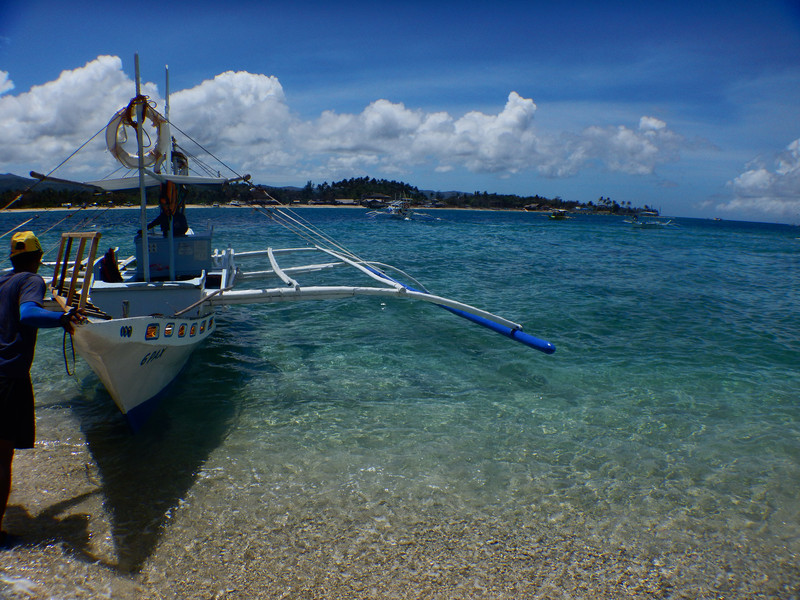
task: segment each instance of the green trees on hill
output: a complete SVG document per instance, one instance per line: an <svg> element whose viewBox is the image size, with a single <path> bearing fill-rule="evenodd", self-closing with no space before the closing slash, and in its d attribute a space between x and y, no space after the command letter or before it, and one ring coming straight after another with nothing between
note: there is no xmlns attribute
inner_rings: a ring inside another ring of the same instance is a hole
<svg viewBox="0 0 800 600"><path fill-rule="evenodd" d="M292 188L267 188L270 193L279 200L284 199L307 202L318 201L331 203L337 200L345 199L359 201L365 198L381 195L391 198L409 198L420 203L426 202L429 198L416 187L406 183L366 177L341 180L337 182L314 185L312 181L308 181L304 187L298 192Z"/></svg>
<svg viewBox="0 0 800 600"><path fill-rule="evenodd" d="M91 192L83 191L73 191L61 189L51 189L43 188L43 189L25 193L21 198L17 198L23 190L7 190L0 192L0 206L4 207L16 199L16 201L8 208L48 208L59 207L65 204L80 205L86 203L90 204L96 201Z"/></svg>
<svg viewBox="0 0 800 600"><path fill-rule="evenodd" d="M521 209L529 205L540 205L544 209L551 207L567 208L579 206L579 202L564 202L560 198L550 199L538 195L523 197L515 195L504 195L477 191L473 193L453 192L427 192L407 183L366 177L346 179L331 183L326 182L316 185L309 180L303 188L265 188L273 197L282 203L302 202L333 203L337 200L347 199L359 202L369 198L383 198L390 200L408 197L415 204L425 204L434 203L440 206L505 209Z"/></svg>
<svg viewBox="0 0 800 600"><path fill-rule="evenodd" d="M458 208L551 210L556 209L574 210L578 208L617 214L629 214L639 210L629 202L621 204L602 196L594 203L583 204L575 201L566 201L559 197L547 198L539 195L523 196L476 191L472 193L457 192L425 191L404 182L366 177L360 177L318 184L308 181L304 187L280 187L258 186L256 191L250 184L244 183L210 187L204 186L190 186L185 192L186 204L209 205L237 201L243 204L266 202L264 191L281 204L306 203L332 204L344 200L359 204L371 199L390 201L401 198L411 199L411 204ZM81 189L50 188L42 186L26 192L12 208L46 208L64 206L113 205L139 205L139 190L109 193L98 193ZM13 200L23 190L7 188L0 193L0 206L4 206ZM148 204L158 204L158 189L148 190Z"/></svg>

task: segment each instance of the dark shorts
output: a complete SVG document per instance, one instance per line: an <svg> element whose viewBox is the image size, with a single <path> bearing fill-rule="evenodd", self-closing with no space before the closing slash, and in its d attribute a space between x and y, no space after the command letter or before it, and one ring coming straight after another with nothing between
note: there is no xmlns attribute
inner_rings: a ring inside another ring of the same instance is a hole
<svg viewBox="0 0 800 600"><path fill-rule="evenodd" d="M16 449L33 448L35 437L34 395L30 378L9 378L0 376L0 439L11 441Z"/></svg>

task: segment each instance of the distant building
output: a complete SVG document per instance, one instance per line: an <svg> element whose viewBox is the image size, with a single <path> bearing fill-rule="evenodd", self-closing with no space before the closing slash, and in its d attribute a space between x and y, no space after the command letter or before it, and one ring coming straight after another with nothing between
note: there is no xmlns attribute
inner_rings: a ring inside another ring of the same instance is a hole
<svg viewBox="0 0 800 600"><path fill-rule="evenodd" d="M362 196L361 205L365 206L371 209L379 209L384 207L391 201L391 197L387 195L378 193L373 193Z"/></svg>

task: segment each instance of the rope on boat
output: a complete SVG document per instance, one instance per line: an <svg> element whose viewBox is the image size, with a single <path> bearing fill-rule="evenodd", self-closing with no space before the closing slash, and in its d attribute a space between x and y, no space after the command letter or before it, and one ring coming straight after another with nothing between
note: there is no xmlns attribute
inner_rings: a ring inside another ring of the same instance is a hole
<svg viewBox="0 0 800 600"><path fill-rule="evenodd" d="M89 138L60 163L46 174L42 175L31 173L36 180L4 206L0 208L0 212L4 211L8 209L36 187L48 179L59 169L106 129L105 126ZM72 218L77 213L88 208L88 205L83 205L40 233L42 235L47 233L65 221ZM86 218L71 229L71 232L83 227L87 224L95 221L111 207L107 207L106 209L93 216ZM0 236L1 238L18 229L39 216L37 213L36 215ZM43 256L49 254L55 248L52 247L44 251ZM46 207L41 210L47 212L51 209Z"/></svg>
<svg viewBox="0 0 800 600"><path fill-rule="evenodd" d="M160 172L160 166L164 161L168 152L170 140L167 130L162 129L167 123L165 118L155 110L155 102L150 101L148 96L139 94L131 100L127 106L119 110L111 119L106 128L106 145L113 156L122 164L131 169L142 166L154 166L156 172ZM141 156L129 154L123 146L127 139L126 127L130 127L137 131L137 136L148 135L147 146L152 148L146 153L140 148ZM157 138L154 146L149 134L143 127L144 121L150 121L157 131Z"/></svg>
<svg viewBox="0 0 800 600"><path fill-rule="evenodd" d="M179 127L169 120L168 121L170 126L173 127L188 139L195 144L210 156L216 160L223 166L240 178L244 178L244 176L239 173L211 152L196 140L194 139ZM185 148L181 148L183 151L188 153ZM195 156L193 160L198 160Z"/></svg>
<svg viewBox="0 0 800 600"><path fill-rule="evenodd" d="M15 231L19 229L31 221L37 218L38 218L39 215L37 214L21 223L15 227L0 235L0 239Z"/></svg>
<svg viewBox="0 0 800 600"><path fill-rule="evenodd" d="M63 218L57 222L47 229L41 232L42 235L47 233L65 221L72 218L76 214L87 207L82 206L74 211L69 213ZM75 227L81 226L82 223L77 226Z"/></svg>
<svg viewBox="0 0 800 600"><path fill-rule="evenodd" d="M49 172L45 177L45 179L48 177L63 165L80 151L96 137L107 128L105 126L87 140L65 159ZM0 211L6 210L23 197L24 194L28 192L45 180L41 178L32 184L2 208Z"/></svg>
<svg viewBox="0 0 800 600"><path fill-rule="evenodd" d="M73 376L75 373L75 353L73 341L72 334L65 329L62 343L62 347L65 367L66 372L68 376ZM71 351L72 357L72 370L70 370L67 354L67 336L69 336L69 343Z"/></svg>
<svg viewBox="0 0 800 600"><path fill-rule="evenodd" d="M375 271L380 271L379 267L388 267L404 275L402 271L394 267L380 263L370 263L360 257L342 244L338 242L313 224L294 211L279 202L279 208L266 208L262 207L256 208L259 212L311 244L329 251L335 251L360 264L370 264ZM268 199L278 202L268 194Z"/></svg>
<svg viewBox="0 0 800 600"><path fill-rule="evenodd" d="M367 265L383 275L386 275L384 269L386 269L394 271L415 284L425 293L430 294L429 290L420 282L415 278L397 267L387 264L375 262L368 262ZM379 269L375 267L381 267Z"/></svg>
<svg viewBox="0 0 800 600"><path fill-rule="evenodd" d="M227 287L218 289L208 294L199 300L184 308L174 313L172 317L178 317L207 302L211 298L216 295L220 293L232 290L234 288L231 286Z"/></svg>
<svg viewBox="0 0 800 600"><path fill-rule="evenodd" d="M266 210L262 208L258 209L261 213L295 234L302 239L311 243L316 246L320 246L330 249L334 249L354 260L358 262L366 262L341 244L336 241L314 225L292 210L281 204L279 209Z"/></svg>
<svg viewBox="0 0 800 600"><path fill-rule="evenodd" d="M195 154L191 153L188 149L176 143L175 147L187 157L191 161L187 161L187 169L191 169L190 165L192 166L197 165L204 172L206 176L213 177L218 177L221 173L214 169L209 165L207 164Z"/></svg>

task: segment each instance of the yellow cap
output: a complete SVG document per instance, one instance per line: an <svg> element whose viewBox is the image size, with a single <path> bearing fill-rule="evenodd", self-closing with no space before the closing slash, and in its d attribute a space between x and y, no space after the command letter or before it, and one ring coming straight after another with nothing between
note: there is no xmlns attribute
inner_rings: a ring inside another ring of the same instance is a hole
<svg viewBox="0 0 800 600"><path fill-rule="evenodd" d="M11 241L11 252L10 256L13 257L24 253L37 252L42 252L42 248L38 239L32 231L24 231L22 232L18 232L13 235Z"/></svg>

